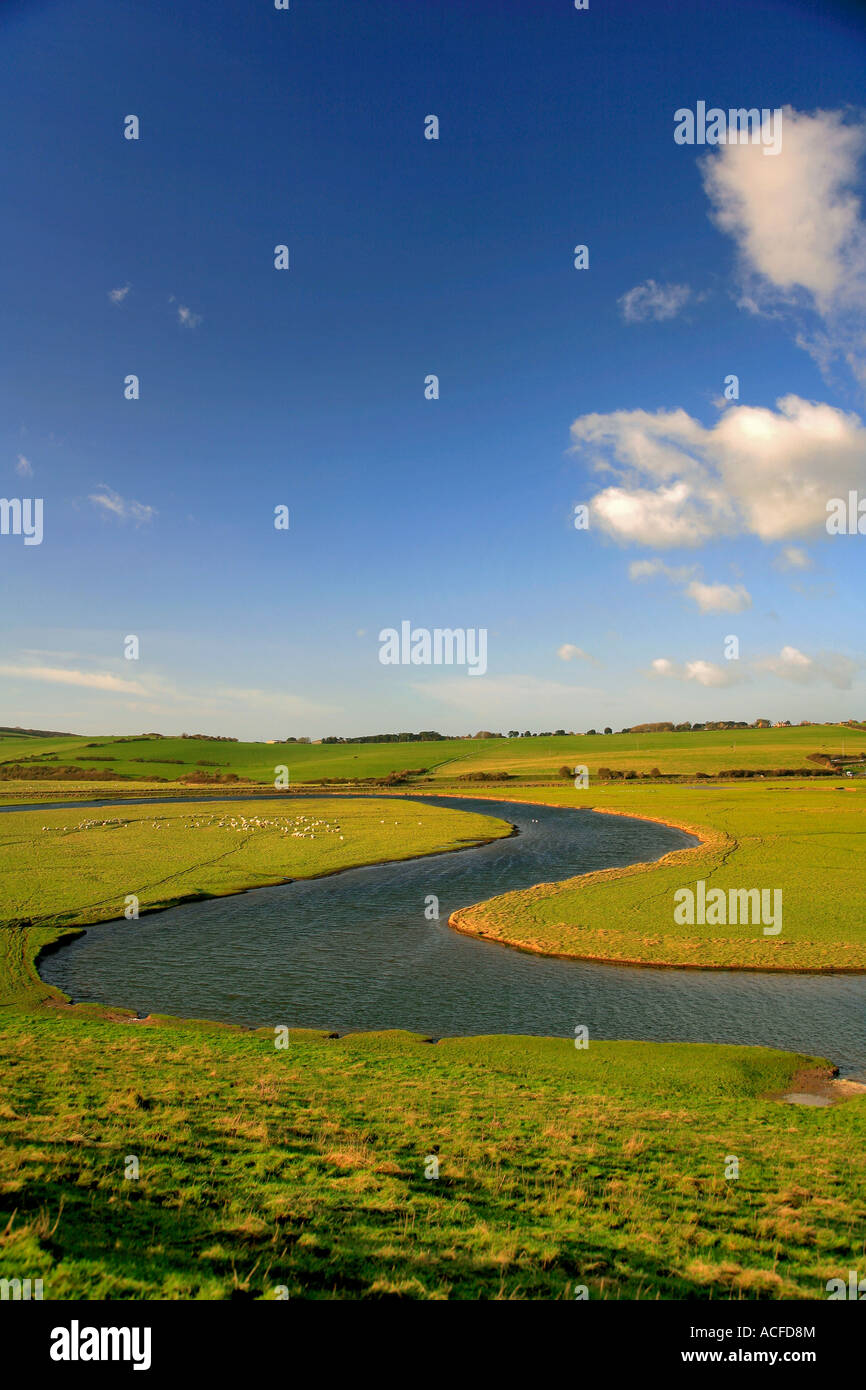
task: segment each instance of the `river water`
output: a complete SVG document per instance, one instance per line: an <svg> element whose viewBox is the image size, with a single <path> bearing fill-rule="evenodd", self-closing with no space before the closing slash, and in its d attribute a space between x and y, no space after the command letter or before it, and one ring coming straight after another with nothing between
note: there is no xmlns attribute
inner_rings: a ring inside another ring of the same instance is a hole
<svg viewBox="0 0 866 1390"><path fill-rule="evenodd" d="M516 826L518 835L476 848L366 868L185 905L139 919L99 925L39 963L41 976L77 1000L95 1000L133 1009L246 1024L321 1028L338 1032L404 1027L431 1037L505 1032L573 1037L576 1025L586 1025L591 1037L761 1044L828 1057L848 1075L866 1074L866 977L620 967L540 957L459 934L446 925L452 910L503 892L602 868L654 859L696 841L677 829L624 817L493 800L419 796L410 799L498 816ZM429 894L439 899L439 921L424 916Z"/></svg>

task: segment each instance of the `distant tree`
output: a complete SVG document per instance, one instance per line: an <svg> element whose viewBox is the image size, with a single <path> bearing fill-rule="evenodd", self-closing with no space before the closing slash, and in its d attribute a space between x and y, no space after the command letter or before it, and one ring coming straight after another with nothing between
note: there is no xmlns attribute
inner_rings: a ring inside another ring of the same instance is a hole
<svg viewBox="0 0 866 1390"><path fill-rule="evenodd" d="M612 728L609 726L604 728L604 734L606 735L611 735L613 731L612 732Z"/></svg>
<svg viewBox="0 0 866 1390"><path fill-rule="evenodd" d="M532 737L533 736L531 732L532 731L527 730L523 732L523 737L528 738Z"/></svg>
<svg viewBox="0 0 866 1390"><path fill-rule="evenodd" d="M554 731L554 736L565 736L565 729L559 729Z"/></svg>
<svg viewBox="0 0 866 1390"><path fill-rule="evenodd" d="M596 735L597 731L593 728L591 728L586 731L587 736L591 736Z"/></svg>
<svg viewBox="0 0 866 1390"><path fill-rule="evenodd" d="M567 765L562 765L558 770L559 777L566 779L571 779L574 775L573 769Z"/></svg>

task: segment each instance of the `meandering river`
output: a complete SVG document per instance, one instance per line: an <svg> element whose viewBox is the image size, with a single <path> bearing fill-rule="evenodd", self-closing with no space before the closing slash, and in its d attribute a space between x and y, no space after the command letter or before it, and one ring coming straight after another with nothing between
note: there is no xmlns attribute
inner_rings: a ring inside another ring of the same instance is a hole
<svg viewBox="0 0 866 1390"><path fill-rule="evenodd" d="M459 934L446 925L452 910L506 891L598 869L654 859L696 841L677 829L630 818L497 800L418 796L409 799L494 815L517 826L518 835L475 848L365 868L185 905L130 922L100 924L40 962L41 975L76 1000L95 1000L137 1010L227 1021L253 1026L284 1024L339 1032L403 1027L430 1036L501 1033L573 1036L576 1025L587 1025L591 1037L763 1044L828 1057L848 1075L866 1074L866 975L828 976L621 967L540 957ZM438 921L424 916L430 894L438 898Z"/></svg>

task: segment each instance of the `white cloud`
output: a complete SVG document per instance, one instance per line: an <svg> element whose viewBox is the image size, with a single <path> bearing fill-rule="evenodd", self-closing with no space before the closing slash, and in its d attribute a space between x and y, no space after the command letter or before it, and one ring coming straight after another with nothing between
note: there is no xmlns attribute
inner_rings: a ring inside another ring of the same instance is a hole
<svg viewBox="0 0 866 1390"><path fill-rule="evenodd" d="M684 586L684 593L696 602L701 612L739 612L751 606L751 597L743 585L708 584L694 577L699 570L698 566L669 566L658 558L631 562L629 566L629 578L633 581L641 581L663 574L674 586Z"/></svg>
<svg viewBox="0 0 866 1390"><path fill-rule="evenodd" d="M703 180L715 223L733 238L738 248L744 279L743 305L754 312L775 311L781 306L812 310L822 325L821 331L798 335L798 344L807 347L823 367L839 353L862 380L866 380L866 338L861 314L866 303L866 230L856 189L859 162L866 147L866 126L845 120L841 112L821 111L808 115L785 106L782 121L782 146L780 154L767 158L760 144L724 144L702 161Z"/></svg>
<svg viewBox="0 0 866 1390"><path fill-rule="evenodd" d="M618 301L623 318L628 322L641 322L651 319L656 321L669 319L675 316L689 299L691 293L689 285L666 283L659 284L651 278L644 283L636 286L621 296Z"/></svg>
<svg viewBox="0 0 866 1390"><path fill-rule="evenodd" d="M792 645L783 647L778 655L760 659L755 664L757 669L768 672L782 679L801 685L828 683L837 689L846 690L851 688L854 674L862 664L838 653L830 652L819 652L812 658Z"/></svg>
<svg viewBox="0 0 866 1390"><path fill-rule="evenodd" d="M805 570L813 568L813 561L806 551L799 547L789 546L784 548L774 561L774 567L779 570Z"/></svg>
<svg viewBox="0 0 866 1390"><path fill-rule="evenodd" d="M718 687L727 686L739 683L745 677L740 674L739 669L730 665L723 667L717 664L701 660L695 660L686 663L685 674L686 679L693 680L704 686L711 687Z"/></svg>
<svg viewBox="0 0 866 1390"><path fill-rule="evenodd" d="M724 666L698 659L687 662L681 666L666 658L655 658L651 664L651 673L658 676L685 681L694 681L703 686L718 688L738 684L748 678L734 663L728 663Z"/></svg>
<svg viewBox="0 0 866 1390"><path fill-rule="evenodd" d="M108 296L111 302L117 305L122 304L132 287L128 284L121 288L112 289L108 292Z"/></svg>
<svg viewBox="0 0 866 1390"><path fill-rule="evenodd" d="M621 541L640 543L666 548L697 546L714 537L723 528L710 516L701 515L693 488L683 481L672 485L663 485L655 490L612 486L597 494L591 501L591 515L601 528Z"/></svg>
<svg viewBox="0 0 866 1390"><path fill-rule="evenodd" d="M697 566L688 566L672 567L657 558L649 560L634 561L630 563L628 573L631 581L641 581L661 574L668 578L672 584L681 584L687 582L696 572Z"/></svg>
<svg viewBox="0 0 866 1390"><path fill-rule="evenodd" d="M179 305L178 310L178 319L181 324L194 329L202 320L202 316L194 312L185 305Z"/></svg>
<svg viewBox="0 0 866 1390"><path fill-rule="evenodd" d="M686 587L686 592L697 604L701 612L740 612L751 606L751 597L745 587L741 584L734 587L723 584L706 584L695 579Z"/></svg>
<svg viewBox="0 0 866 1390"><path fill-rule="evenodd" d="M581 648L573 644L567 643L560 646L557 653L560 659L567 661L579 659L594 663L594 659Z"/></svg>
<svg viewBox="0 0 866 1390"><path fill-rule="evenodd" d="M2 664L0 668L0 675L53 684L61 684L114 693L145 694L145 689L139 682L124 680L109 673L83 672L78 670L40 666L19 666Z"/></svg>
<svg viewBox="0 0 866 1390"><path fill-rule="evenodd" d="M342 706L324 704L322 701L294 695L284 691L269 691L259 688L219 687L214 693L215 703L237 707L243 710L257 709L266 712L276 712L286 718L295 718L336 715L342 712ZM175 698L200 701L201 695L181 695L177 693Z"/></svg>
<svg viewBox="0 0 866 1390"><path fill-rule="evenodd" d="M795 684L806 685L829 684L840 690L851 689L854 674L861 668L863 663L834 652L820 652L811 657L790 644L776 654L756 659L751 665L751 670L772 675ZM718 664L698 659L687 661L681 665L661 656L652 661L650 671L651 675L685 682L694 681L705 687L731 686L751 679L749 670L737 661Z"/></svg>
<svg viewBox="0 0 866 1390"><path fill-rule="evenodd" d="M149 523L157 513L156 509L148 504L143 504L137 501L125 499L106 485L99 484L100 492L90 495L89 500L104 512L112 514L123 520L131 520L137 524Z"/></svg>
<svg viewBox="0 0 866 1390"><path fill-rule="evenodd" d="M15 470L18 475L22 477L29 477L33 475L33 467L29 460L24 455L18 454Z"/></svg>
<svg viewBox="0 0 866 1390"><path fill-rule="evenodd" d="M575 451L582 451L597 467L618 479L590 500L591 522L621 542L639 542L655 548L694 547L722 536L753 534L769 542L825 530L827 499L866 485L866 431L858 415L789 394L776 402L776 409L731 404L709 429L683 411L619 411L581 416L570 427Z"/></svg>

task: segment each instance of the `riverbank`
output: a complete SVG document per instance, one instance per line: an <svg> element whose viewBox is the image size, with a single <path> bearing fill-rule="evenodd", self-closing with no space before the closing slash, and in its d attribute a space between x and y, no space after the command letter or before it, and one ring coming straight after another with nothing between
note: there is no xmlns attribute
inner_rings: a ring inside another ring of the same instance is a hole
<svg viewBox="0 0 866 1390"><path fill-rule="evenodd" d="M82 927L126 917L132 920L182 903L242 893L252 888L330 875L347 869L470 848L513 834L513 826L489 816L379 798L351 800L304 798L289 803L225 801L192 808L176 806L123 806L118 808L42 807L38 811L4 812L0 820L0 1004L62 1002L62 996L38 978L37 958Z"/></svg>
<svg viewBox="0 0 866 1390"><path fill-rule="evenodd" d="M806 1082L823 1096L832 1085L832 1060L760 1047L588 1040L585 1049L563 1039L517 1036L429 1039L417 1034L385 1032L332 1037L293 1029L286 1034L82 1005L19 992L1 1008L0 1276L42 1278L49 1299L254 1298L573 1299L579 1285L594 1299L824 1299L827 1283L862 1261L866 1192L853 1158L866 1139L866 1103L855 1089L845 1103L813 1108L779 1100ZM387 800L377 820L414 826L406 857L415 857L418 819L440 828L448 809ZM155 852L169 868L168 830L153 828L154 810L141 808ZM31 927L2 933L7 952L39 936ZM321 866L325 842L286 839ZM211 860L237 873L235 847ZM125 819L133 808L88 813L88 818ZM56 862L59 840L48 835L45 865ZM335 802L328 797L318 817L336 823ZM272 820L276 810L256 803L249 815ZM95 829L104 846L127 830ZM240 830L236 847L267 843ZM196 822L217 813L210 805L190 813ZM212 832L200 824L189 826L189 840ZM308 802L278 814L313 814Z"/></svg>
<svg viewBox="0 0 866 1390"><path fill-rule="evenodd" d="M866 882L862 870L862 827L866 790L862 783L830 784L793 780L712 786L599 785L580 793L570 788L525 789L507 793L514 803L577 807L659 821L698 836L700 845L653 862L600 871L503 895L454 912L450 925L462 932L538 954L624 965L804 973L861 973L866 971ZM674 921L675 892L699 881L724 891L758 888L781 892L785 912L780 933L766 936L760 924L689 925Z"/></svg>
<svg viewBox="0 0 866 1390"><path fill-rule="evenodd" d="M458 909L449 920L456 931L536 954L626 966L808 973L861 973L866 971L866 884L859 863L859 826L866 786L856 783L837 785L789 780L708 786L604 785L579 793L572 786L468 791L464 786L413 794L431 797L458 796L467 802L503 796L515 804L590 810L679 828L699 840L697 847L674 851L662 858L521 889ZM246 863L242 854L216 855L205 864L197 826L199 859L163 869L168 845L164 832L149 848L156 877L175 880L171 891L141 893L141 912L358 865L447 851L461 842L459 837L436 846L420 842L375 854L372 845L325 868L320 861L279 874L263 856ZM54 891L58 916L25 928L34 949L5 941L6 973L28 989L38 988L34 961L57 937L54 928L87 925L118 916L126 892L140 880L137 865L131 873L126 865L103 905L76 906L68 880L82 881L78 853L69 875L59 874L54 864L40 891ZM673 920L674 893L700 880L710 888L780 890L784 904L783 931L766 936L756 924L684 927ZM143 827L232 815L273 819L275 804L294 815L317 803L306 795L283 802L272 794L268 801L209 800L192 815L165 801L158 810L124 804L121 817ZM37 843L34 817L41 825L59 817L63 808L44 806L38 811L6 811L0 818L0 866L12 840L12 888L17 870L30 904L33 899L29 857ZM322 814L336 815L338 807L374 803L321 796ZM376 805L419 805L404 799L414 793L403 789L376 798ZM408 814L406 829L414 836L426 808L419 806L419 815ZM11 830L29 816L30 838ZM97 861L88 867L91 878L103 872ZM184 889L182 876L198 878ZM512 832L499 821L499 835ZM22 974L22 955L30 958Z"/></svg>

